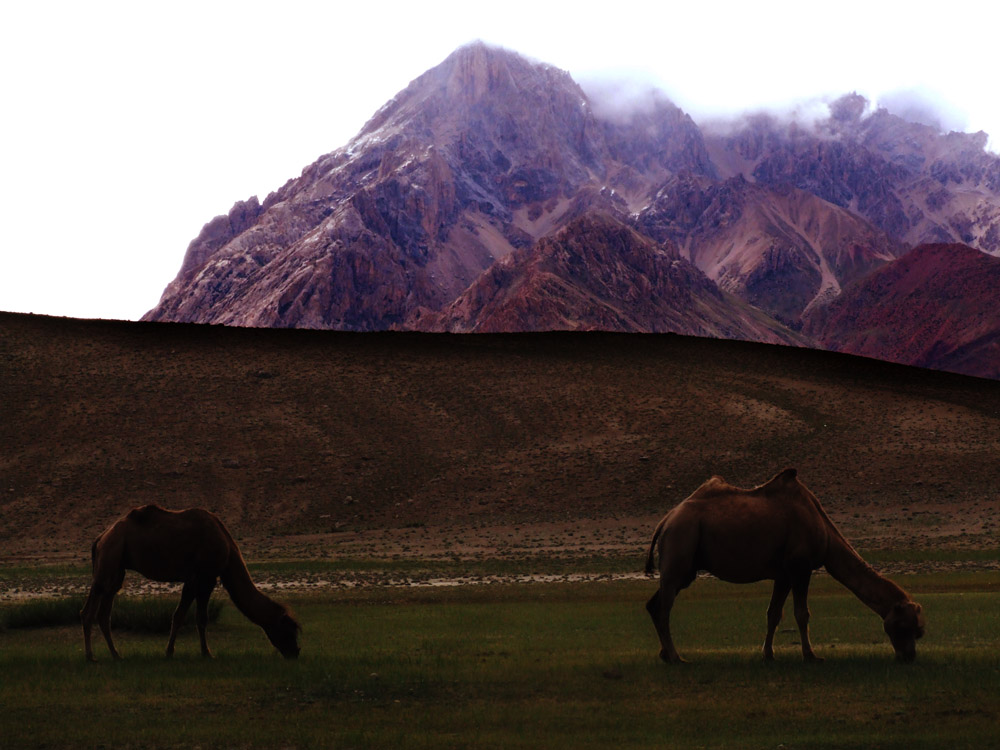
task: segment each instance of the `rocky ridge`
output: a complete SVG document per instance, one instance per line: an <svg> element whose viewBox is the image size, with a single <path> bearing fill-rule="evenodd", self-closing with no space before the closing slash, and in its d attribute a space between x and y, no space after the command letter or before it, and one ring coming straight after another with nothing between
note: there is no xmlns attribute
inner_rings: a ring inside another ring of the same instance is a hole
<svg viewBox="0 0 1000 750"><path fill-rule="evenodd" d="M488 332L566 330L598 330L632 332L673 332L682 328L701 336L801 345L805 340L776 324L744 302L724 292L668 245L659 244L606 214L590 213L528 248L516 251L491 267L436 318L418 321L422 329L460 332Z"/></svg>

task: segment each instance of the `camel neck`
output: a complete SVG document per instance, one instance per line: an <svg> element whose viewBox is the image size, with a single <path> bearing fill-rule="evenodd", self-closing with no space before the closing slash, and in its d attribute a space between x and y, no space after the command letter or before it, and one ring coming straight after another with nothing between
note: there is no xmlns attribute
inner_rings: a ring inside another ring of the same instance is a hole
<svg viewBox="0 0 1000 750"><path fill-rule="evenodd" d="M245 563L238 551L234 551L229 564L220 576L220 580L236 607L249 619L257 625L262 625L271 621L281 607L258 589L252 579Z"/></svg>
<svg viewBox="0 0 1000 750"><path fill-rule="evenodd" d="M825 566L829 574L850 590L868 607L884 618L895 603L910 599L905 591L896 584L882 576L863 560L853 548L835 529L830 535Z"/></svg>

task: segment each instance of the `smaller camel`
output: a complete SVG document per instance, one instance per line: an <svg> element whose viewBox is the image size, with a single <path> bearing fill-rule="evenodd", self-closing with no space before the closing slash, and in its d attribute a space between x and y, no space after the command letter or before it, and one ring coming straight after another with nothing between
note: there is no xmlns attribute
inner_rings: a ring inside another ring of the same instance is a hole
<svg viewBox="0 0 1000 750"><path fill-rule="evenodd" d="M666 515L656 528L647 555L646 574L654 574L656 545L659 541L660 587L646 605L659 637L663 661L682 662L670 634L669 617L677 594L692 583L700 569L728 582L744 583L773 579L774 585L767 613L767 630L762 652L765 660L774 660L773 641L786 598L791 590L803 657L807 661L823 661L814 652L809 640L807 594L812 572L822 566L881 617L898 660L910 663L916 656L916 641L925 633L922 610L901 587L880 575L861 558L828 517L817 498L797 479L797 470L789 468L755 489L737 489L718 477L712 477Z"/></svg>
<svg viewBox="0 0 1000 750"><path fill-rule="evenodd" d="M253 582L238 546L220 519L209 511L197 508L176 511L164 509L156 505L146 505L132 510L103 532L92 545L93 582L81 614L87 660L95 661L91 645L91 628L96 619L114 659L121 658L112 640L110 618L114 598L122 585L126 570L135 570L150 580L183 583L180 602L173 614L166 655L173 656L177 633L192 602L197 601L197 623L203 657L212 657L206 639L208 601L219 579L236 606L247 618L262 628L270 641L285 658L296 658L299 653L298 639L299 625L288 609L262 593Z"/></svg>

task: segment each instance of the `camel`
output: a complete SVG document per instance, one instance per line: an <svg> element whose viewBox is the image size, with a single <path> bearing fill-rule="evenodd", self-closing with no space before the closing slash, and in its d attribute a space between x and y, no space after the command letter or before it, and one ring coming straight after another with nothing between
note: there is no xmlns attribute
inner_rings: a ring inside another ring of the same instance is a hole
<svg viewBox="0 0 1000 750"><path fill-rule="evenodd" d="M112 640L110 618L114 598L122 585L126 570L135 570L150 580L183 583L180 602L173 614L166 656L173 656L177 633L193 600L197 601L197 623L203 656L212 657L206 639L207 605L218 578L236 606L250 620L262 628L270 641L286 659L299 655L298 637L299 625L288 608L264 595L254 584L238 546L220 519L209 511L199 508L174 511L154 505L146 505L132 510L104 531L92 545L93 582L81 614L83 625L86 659L95 661L91 646L91 630L94 620L98 622L113 659L121 658Z"/></svg>
<svg viewBox="0 0 1000 750"><path fill-rule="evenodd" d="M668 621L677 594L691 584L701 569L727 582L742 583L773 579L774 585L767 613L767 629L762 656L769 661L774 659L773 640L787 596L791 590L803 657L808 662L823 660L814 653L809 639L807 594L812 572L824 565L827 571L881 617L898 660L908 663L916 658L916 641L925 634L922 610L901 587L877 573L857 553L826 514L817 498L798 480L796 470L790 467L759 487L747 490L734 487L714 476L674 508L658 523L648 550L646 575L655 574L655 551L659 540L659 588L646 605L661 642L660 658L669 663L683 662L674 645Z"/></svg>

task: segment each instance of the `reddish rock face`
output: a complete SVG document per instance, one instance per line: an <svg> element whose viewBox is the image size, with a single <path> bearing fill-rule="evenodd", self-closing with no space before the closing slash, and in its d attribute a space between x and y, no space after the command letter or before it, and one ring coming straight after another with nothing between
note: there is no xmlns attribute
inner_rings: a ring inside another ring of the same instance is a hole
<svg viewBox="0 0 1000 750"><path fill-rule="evenodd" d="M870 107L855 94L831 104L829 118L809 123L784 122L762 114L705 134L686 114L656 93L641 107L622 113L595 106L568 73L477 42L461 49L416 79L379 110L348 145L321 157L261 203L254 197L208 223L188 248L180 272L146 320L205 322L244 326L475 331L562 328L665 331L809 344L798 328L836 346L819 321L832 320L823 309L847 288L921 242L959 242L1000 254L1000 159L984 150L986 135L947 134Z"/></svg>
<svg viewBox="0 0 1000 750"><path fill-rule="evenodd" d="M907 364L992 378L1000 377L1000 259L960 244L921 245L852 286L827 306L807 316L804 331L827 348Z"/></svg>
<svg viewBox="0 0 1000 750"><path fill-rule="evenodd" d="M755 340L776 343L802 343L802 339L777 324L752 315L745 305L722 292L690 263L680 258L675 248L656 243L607 214L590 213L528 249L517 251L492 267L441 314L420 321L426 329L471 332L570 330L596 330L642 332L676 332L693 335Z"/></svg>

